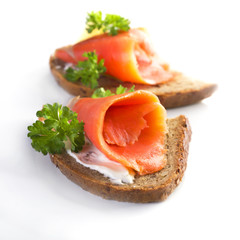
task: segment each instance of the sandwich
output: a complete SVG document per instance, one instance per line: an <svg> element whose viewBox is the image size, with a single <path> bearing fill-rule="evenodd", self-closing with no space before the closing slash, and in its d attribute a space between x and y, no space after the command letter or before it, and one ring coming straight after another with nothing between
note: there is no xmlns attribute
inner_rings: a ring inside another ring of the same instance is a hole
<svg viewBox="0 0 240 240"><path fill-rule="evenodd" d="M162 105L166 108L171 108L183 106L195 103L210 96L217 88L216 84L194 80L179 72L171 69L169 65L161 59L153 48L147 31L143 28L130 28L130 21L117 15L107 14L104 20L101 12L93 12L88 14L86 31L89 32L77 43L56 49L54 53L50 58L50 68L53 75L60 86L73 95L84 97L90 97L94 92L96 87L101 87L114 93L120 84L124 87L129 89L134 85L136 90L146 90L151 92L158 96ZM90 78L91 82L84 80Z"/></svg>
<svg viewBox="0 0 240 240"><path fill-rule="evenodd" d="M38 120L28 127L28 136L32 141L32 147L37 151L50 155L51 160L60 170L64 175L85 190L104 198L120 201L142 203L162 201L168 197L181 181L187 165L188 150L191 137L191 129L188 119L183 115L167 120L165 108L161 104L158 97L149 91L139 90L130 92L125 87L120 94L114 94L92 98L74 97L66 107L56 103L44 105L42 110L37 112Z"/></svg>

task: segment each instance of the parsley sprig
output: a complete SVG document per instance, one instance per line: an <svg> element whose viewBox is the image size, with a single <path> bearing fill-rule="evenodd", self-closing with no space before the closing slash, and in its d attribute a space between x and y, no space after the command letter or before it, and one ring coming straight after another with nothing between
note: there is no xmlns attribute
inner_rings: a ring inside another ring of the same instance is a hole
<svg viewBox="0 0 240 240"><path fill-rule="evenodd" d="M30 126L27 127L29 131L27 136L32 140L31 146L37 151L41 152L45 155L49 153L51 154L62 153L66 146L66 145L71 146L71 151L76 152L81 151L83 146L85 143L84 127L84 123L78 121L77 117L77 113L73 112L67 107L61 105L57 103L52 104L54 105L48 104L44 105L42 109L36 113L36 116L42 120L38 120ZM129 90L121 85L116 89L116 93L112 93L110 90L106 90L103 88L99 88L94 91L92 98L98 98L111 96L117 94L122 94L128 92L134 92L134 84Z"/></svg>
<svg viewBox="0 0 240 240"><path fill-rule="evenodd" d="M38 117L44 120L42 121L37 120L33 125L27 127L29 131L28 135L32 140L32 146L36 151L41 152L45 155L48 153L52 154L61 153L65 148L65 144L70 141L71 145L71 150L74 152L79 152L82 148L85 143L84 132L84 123L77 120L77 113L73 112L67 106L61 107L63 106L57 103L55 103L52 105L48 104L44 105L42 110L36 113L37 117Z"/></svg>
<svg viewBox="0 0 240 240"><path fill-rule="evenodd" d="M69 67L66 71L65 77L68 81L75 82L79 80L79 78L83 85L90 87L93 89L97 87L98 85L98 81L97 81L100 76L100 74L106 72L106 68L104 65L104 59L101 59L98 63L98 57L95 52L84 52L82 56L87 58L87 59L83 61L79 61L75 68Z"/></svg>
<svg viewBox="0 0 240 240"><path fill-rule="evenodd" d="M106 14L105 19L102 19L102 12L100 11L96 12L94 12L88 13L88 16L86 22L87 26L86 29L88 33L91 33L94 29L98 29L98 30L102 29L102 31L109 34L110 35L114 36L118 34L118 31L128 31L130 28L130 21L118 15L108 14Z"/></svg>
<svg viewBox="0 0 240 240"><path fill-rule="evenodd" d="M111 92L110 90L106 90L102 87L97 89L93 92L93 93L91 97L94 98L99 98L111 96L115 95L115 93ZM121 85L120 84L118 88L117 86L116 92L116 95L121 94L128 92L134 92L134 90L135 86L133 85L128 91L128 88L126 88Z"/></svg>

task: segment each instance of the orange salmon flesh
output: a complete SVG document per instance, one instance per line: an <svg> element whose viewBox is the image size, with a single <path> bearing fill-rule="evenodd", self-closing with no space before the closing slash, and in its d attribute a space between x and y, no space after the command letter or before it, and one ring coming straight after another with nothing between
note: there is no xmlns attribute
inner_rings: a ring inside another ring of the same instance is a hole
<svg viewBox="0 0 240 240"><path fill-rule="evenodd" d="M126 167L134 170L141 175L157 172L165 166L166 162L164 154L166 150L164 148L164 137L167 131L166 122L166 111L155 95L146 91L140 90L134 92L102 98L84 98L80 99L73 105L72 110L78 113L78 120L85 122L84 129L86 135L93 144L109 159L120 163Z"/></svg>
<svg viewBox="0 0 240 240"><path fill-rule="evenodd" d="M153 49L150 43L149 37L143 29L131 29L127 32L122 32L115 36L110 36L106 34L102 34L77 43L75 45L58 49L55 52L55 57L67 62L78 64L76 62L86 60L82 55L85 52L95 51L98 56L98 59L104 59L104 64L107 69L107 74L108 74L124 82L153 85L165 82L173 78L172 74L168 70L168 65L161 63L157 55Z"/></svg>

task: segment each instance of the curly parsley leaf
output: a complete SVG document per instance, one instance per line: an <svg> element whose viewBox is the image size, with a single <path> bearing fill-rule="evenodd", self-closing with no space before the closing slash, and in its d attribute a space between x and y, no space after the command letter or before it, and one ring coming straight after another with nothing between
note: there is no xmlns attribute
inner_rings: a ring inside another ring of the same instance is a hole
<svg viewBox="0 0 240 240"><path fill-rule="evenodd" d="M91 97L94 98L99 98L111 96L115 95L115 93L113 93L109 90L105 90L102 86L101 88L96 89L93 93ZM116 88L116 95L121 94L128 92L134 92L134 90L135 86L133 85L128 91L128 88L126 88L121 85L118 85L120 86Z"/></svg>
<svg viewBox="0 0 240 240"><path fill-rule="evenodd" d="M116 90L116 94L119 95L117 94L122 94L128 92L134 92L135 86L134 84L128 91L128 88L126 88L121 85L119 85L119 86Z"/></svg>
<svg viewBox="0 0 240 240"><path fill-rule="evenodd" d="M32 146L36 151L41 152L45 155L48 153L53 154L58 153L62 153L63 149L65 149L65 144L70 141L71 145L71 150L74 152L79 152L82 148L85 143L84 132L84 123L78 121L77 117L77 113L73 112L66 106L62 107L59 103L55 103L52 105L48 104L43 106L42 110L37 112L36 114L42 121L37 120L34 124L28 127L29 132L27 136L32 139Z"/></svg>
<svg viewBox="0 0 240 240"><path fill-rule="evenodd" d="M87 59L83 61L79 61L77 65L73 68L69 67L66 71L65 78L69 81L74 82L78 81L80 79L83 85L90 87L93 89L97 87L98 85L98 79L102 73L106 72L106 68L104 65L104 61L103 59L98 62L98 58L95 52L84 52L82 56L86 58L88 58Z"/></svg>
<svg viewBox="0 0 240 240"><path fill-rule="evenodd" d="M108 33L108 34L113 36L117 35L119 31L128 31L130 28L130 21L118 15L108 14L106 14L105 19L102 19L102 12L100 11L96 12L94 12L88 13L88 16L86 22L87 26L86 29L88 33L91 33L93 30L98 29L98 30L102 29L103 32Z"/></svg>
<svg viewBox="0 0 240 240"><path fill-rule="evenodd" d="M103 32L105 32L109 34L110 35L114 36L118 34L118 31L128 31L130 28L130 22L129 20L122 17L118 15L115 15L107 14L103 22Z"/></svg>
<svg viewBox="0 0 240 240"><path fill-rule="evenodd" d="M128 92L134 92L135 90L135 85L133 85L129 90Z"/></svg>
<svg viewBox="0 0 240 240"><path fill-rule="evenodd" d="M95 12L92 11L90 14L89 12L86 20L87 27L86 29L88 33L91 33L94 29L98 29L98 30L102 28L102 24L103 22L102 17L102 13L101 11Z"/></svg>
<svg viewBox="0 0 240 240"><path fill-rule="evenodd" d="M99 98L106 97L114 95L116 95L109 90L105 90L102 86L101 88L96 89L93 93L91 97L94 98Z"/></svg>
<svg viewBox="0 0 240 240"><path fill-rule="evenodd" d="M81 77L81 71L78 69L74 69L70 67L66 70L65 78L69 81L72 82L77 82Z"/></svg>

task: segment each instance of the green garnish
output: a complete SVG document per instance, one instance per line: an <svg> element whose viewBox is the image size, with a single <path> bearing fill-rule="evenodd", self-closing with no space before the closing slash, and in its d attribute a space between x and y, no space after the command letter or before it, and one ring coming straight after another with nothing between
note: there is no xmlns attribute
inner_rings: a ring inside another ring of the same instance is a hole
<svg viewBox="0 0 240 240"><path fill-rule="evenodd" d="M116 90L116 94L119 95L117 94L122 94L127 92L128 88L126 88L121 85L119 85L119 86ZM129 90L128 92L134 92L135 88L135 85L133 85Z"/></svg>
<svg viewBox="0 0 240 240"><path fill-rule="evenodd" d="M94 98L99 98L111 96L115 95L115 93L113 93L109 90L105 90L102 86L101 88L96 89L93 93L91 97ZM116 93L116 95L121 94L128 92L134 92L134 90L135 86L133 85L128 91L128 88L126 88L121 85L120 84L118 88L117 86Z"/></svg>
<svg viewBox="0 0 240 240"><path fill-rule="evenodd" d="M79 61L75 68L71 68L71 67L66 70L65 78L69 81L74 82L78 81L80 79L83 85L90 87L93 89L97 87L98 85L98 81L97 81L100 76L100 74L106 72L106 68L104 66L104 61L103 59L98 62L98 58L95 52L86 52L81 56L88 58L88 59L83 61Z"/></svg>
<svg viewBox="0 0 240 240"><path fill-rule="evenodd" d="M96 29L100 30L103 26L102 13L101 11L95 12L92 11L91 13L88 13L88 18L87 16L86 23L87 27L86 29L88 33L90 33L95 29Z"/></svg>
<svg viewBox="0 0 240 240"><path fill-rule="evenodd" d="M32 125L28 127L29 132L27 136L32 139L32 146L36 151L41 152L45 155L48 153L52 154L61 153L65 148L65 144L69 142L71 143L71 150L74 152L79 152L82 148L85 143L84 132L84 123L78 121L77 117L77 113L73 112L67 106L61 107L63 106L57 103L55 103L52 105L48 104L44 105L42 110L36 113L37 117L42 118L43 122L38 120Z"/></svg>
<svg viewBox="0 0 240 240"><path fill-rule="evenodd" d="M118 31L128 31L130 28L130 21L118 15L108 14L106 14L105 19L102 19L102 12L100 11L96 12L94 12L88 13L88 16L86 21L87 27L86 29L88 33L91 33L94 29L98 29L98 30L102 29L103 32L108 34L114 36L118 34Z"/></svg>
<svg viewBox="0 0 240 240"><path fill-rule="evenodd" d="M101 88L96 89L93 93L91 97L94 98L99 98L106 97L114 95L116 95L109 90L105 90L102 86Z"/></svg>

